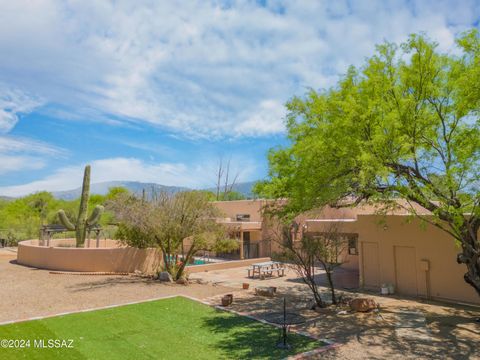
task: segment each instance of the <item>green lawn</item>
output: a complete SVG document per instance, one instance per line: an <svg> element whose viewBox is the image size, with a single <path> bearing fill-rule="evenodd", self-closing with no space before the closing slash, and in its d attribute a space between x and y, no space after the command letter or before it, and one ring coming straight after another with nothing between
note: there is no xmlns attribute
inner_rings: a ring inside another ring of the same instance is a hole
<svg viewBox="0 0 480 360"><path fill-rule="evenodd" d="M289 352L277 349L275 345L279 336L279 330L251 319L215 309L195 301L180 297L172 298L102 310L80 313L14 324L0 326L0 339L19 339L30 340L30 349L8 349L0 348L0 359L143 359L279 359L295 353L306 351L324 345L302 336L291 334L290 341L294 346L294 350ZM52 349L48 348L34 348L34 341L40 339L53 339L64 340L73 339L73 348Z"/></svg>

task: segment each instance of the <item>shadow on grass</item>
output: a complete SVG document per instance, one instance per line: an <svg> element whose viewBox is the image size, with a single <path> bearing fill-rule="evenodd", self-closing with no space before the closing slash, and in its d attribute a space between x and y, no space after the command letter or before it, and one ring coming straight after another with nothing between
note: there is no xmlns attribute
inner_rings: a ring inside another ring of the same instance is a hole
<svg viewBox="0 0 480 360"><path fill-rule="evenodd" d="M313 349L321 346L325 344L313 339L292 333L288 334L288 341L292 346L292 350L283 350L276 347L277 343L281 340L280 336L281 334L280 329L245 317L234 315L230 313L218 310L215 316L206 318L204 321L203 327L208 331L216 334L223 335L221 341L213 345L217 351L221 351L225 358L232 359L278 359Z"/></svg>

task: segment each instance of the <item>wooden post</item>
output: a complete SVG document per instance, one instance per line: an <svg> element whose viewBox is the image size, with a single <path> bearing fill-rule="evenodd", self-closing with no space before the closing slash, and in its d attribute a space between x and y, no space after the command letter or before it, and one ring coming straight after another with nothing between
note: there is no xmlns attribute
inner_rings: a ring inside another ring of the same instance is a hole
<svg viewBox="0 0 480 360"><path fill-rule="evenodd" d="M240 230L240 260L243 260L244 259L243 244L244 244L243 239L244 234L242 230Z"/></svg>

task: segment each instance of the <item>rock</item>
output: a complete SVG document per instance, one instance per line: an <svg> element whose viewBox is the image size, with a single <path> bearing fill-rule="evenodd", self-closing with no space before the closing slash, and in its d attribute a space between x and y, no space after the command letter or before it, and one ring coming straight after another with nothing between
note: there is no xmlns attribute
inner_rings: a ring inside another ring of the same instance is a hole
<svg viewBox="0 0 480 360"><path fill-rule="evenodd" d="M322 307L324 308L317 306L316 305L314 309L313 309L316 313L323 314L328 314L332 313L332 310L328 308Z"/></svg>
<svg viewBox="0 0 480 360"><path fill-rule="evenodd" d="M350 308L355 312L367 312L373 310L377 308L377 305L375 301L371 298L356 298L352 300L351 300L349 304Z"/></svg>
<svg viewBox="0 0 480 360"><path fill-rule="evenodd" d="M161 272L160 272L158 276L159 281L168 282L173 282L173 280L172 275L165 271Z"/></svg>
<svg viewBox="0 0 480 360"><path fill-rule="evenodd" d="M183 277L179 278L176 282L178 284L184 285L188 285L188 283L189 283L187 279Z"/></svg>
<svg viewBox="0 0 480 360"><path fill-rule="evenodd" d="M274 289L271 287L259 287L255 288L255 294L260 296L273 297L274 295Z"/></svg>

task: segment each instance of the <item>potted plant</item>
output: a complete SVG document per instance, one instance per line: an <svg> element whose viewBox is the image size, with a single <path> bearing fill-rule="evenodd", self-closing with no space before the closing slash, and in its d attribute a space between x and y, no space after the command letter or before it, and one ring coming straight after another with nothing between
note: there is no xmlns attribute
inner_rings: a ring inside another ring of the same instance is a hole
<svg viewBox="0 0 480 360"><path fill-rule="evenodd" d="M227 294L223 296L221 302L222 300L222 306L226 306L224 307L231 305L231 304L233 301L233 294Z"/></svg>

